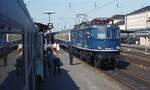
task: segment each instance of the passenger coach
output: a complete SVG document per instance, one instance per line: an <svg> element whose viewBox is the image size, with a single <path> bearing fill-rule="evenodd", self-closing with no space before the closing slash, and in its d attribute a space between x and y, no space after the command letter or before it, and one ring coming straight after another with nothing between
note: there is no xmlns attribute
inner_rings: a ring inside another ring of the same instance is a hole
<svg viewBox="0 0 150 90"><path fill-rule="evenodd" d="M54 35L55 42L60 44L62 46L68 47L68 45L71 40L70 41L71 34L71 30L65 30L67 31L63 31L55 32Z"/></svg>

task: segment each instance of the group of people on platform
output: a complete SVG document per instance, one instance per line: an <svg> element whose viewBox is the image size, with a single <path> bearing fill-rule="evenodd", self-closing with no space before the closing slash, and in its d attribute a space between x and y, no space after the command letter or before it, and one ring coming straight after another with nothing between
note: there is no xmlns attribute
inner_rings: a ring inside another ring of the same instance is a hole
<svg viewBox="0 0 150 90"><path fill-rule="evenodd" d="M47 66L49 70L50 73L51 71L54 75L62 73L61 72L61 66L63 66L63 64L60 59L59 56L60 47L59 44L53 43L55 44L49 44L47 45L44 53L45 53L45 59ZM19 54L18 55L18 59L17 57L15 68L16 66L16 73L17 75L22 74L24 73L25 69L23 57L23 50L22 45L23 44L19 45L18 50ZM72 48L69 44L69 55L70 65L73 65L73 57L74 57Z"/></svg>
<svg viewBox="0 0 150 90"><path fill-rule="evenodd" d="M50 62L51 64L52 62L49 61L53 61L53 66L54 65L53 69L53 73L54 75L58 73L59 75L61 72L61 68L60 68L63 64L60 59L59 56L59 51L60 49L59 44L53 43L55 44L52 44L48 46L47 47L47 53L48 67L51 68L50 66ZM68 51L69 55L70 65L73 65L73 59L74 55L73 53L73 49L70 44L68 48L69 48L69 53Z"/></svg>
<svg viewBox="0 0 150 90"><path fill-rule="evenodd" d="M46 54L47 58L46 57L47 61L47 62L49 69L52 68L52 62L53 64L53 73L54 75L58 73L59 75L61 73L60 66L62 66L62 62L61 62L59 57L58 54L58 53L60 49L59 44L53 43L55 44L49 44L47 47L47 51L46 49L47 56Z"/></svg>

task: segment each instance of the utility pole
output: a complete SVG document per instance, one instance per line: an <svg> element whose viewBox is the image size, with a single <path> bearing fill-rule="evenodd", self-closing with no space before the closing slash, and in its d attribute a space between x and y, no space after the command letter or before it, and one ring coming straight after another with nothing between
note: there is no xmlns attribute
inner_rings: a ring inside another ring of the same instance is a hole
<svg viewBox="0 0 150 90"><path fill-rule="evenodd" d="M44 14L48 14L48 18L49 18L48 24L49 30L48 29L47 33L50 33L52 28L53 28L53 23L51 23L51 16L50 18L51 14L55 14L55 12L44 12ZM45 40L46 43L44 44L50 43L48 42L52 40L48 39L51 37L49 36L46 40L45 38L46 42Z"/></svg>
<svg viewBox="0 0 150 90"><path fill-rule="evenodd" d="M127 14L125 14L125 29L127 32Z"/></svg>
<svg viewBox="0 0 150 90"><path fill-rule="evenodd" d="M51 20L50 22L50 18L51 14L55 14L57 12L44 12L44 14L48 14L49 18L49 20L48 24L50 24Z"/></svg>
<svg viewBox="0 0 150 90"><path fill-rule="evenodd" d="M128 21L127 15L128 16L126 12L125 17L125 30L127 33L127 43L129 44L130 32L128 30L127 23L128 25L127 21Z"/></svg>
<svg viewBox="0 0 150 90"><path fill-rule="evenodd" d="M48 14L49 18L49 22L48 23L49 29L52 29L53 27L53 23L51 23L51 16L50 18L51 14L55 14L57 12L44 12L44 14Z"/></svg>

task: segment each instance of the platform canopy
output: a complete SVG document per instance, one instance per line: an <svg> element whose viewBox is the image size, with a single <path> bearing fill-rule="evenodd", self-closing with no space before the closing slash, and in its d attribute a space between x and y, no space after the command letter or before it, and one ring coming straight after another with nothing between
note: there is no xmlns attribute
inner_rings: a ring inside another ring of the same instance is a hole
<svg viewBox="0 0 150 90"><path fill-rule="evenodd" d="M46 31L50 30L48 25L41 23L36 22L33 24L36 24L38 26L39 30L39 31L44 32L48 32Z"/></svg>

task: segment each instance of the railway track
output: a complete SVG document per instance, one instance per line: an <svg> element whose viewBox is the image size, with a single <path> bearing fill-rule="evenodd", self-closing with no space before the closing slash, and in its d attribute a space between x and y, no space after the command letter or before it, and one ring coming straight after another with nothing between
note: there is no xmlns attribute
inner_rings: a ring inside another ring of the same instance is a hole
<svg viewBox="0 0 150 90"><path fill-rule="evenodd" d="M89 66L93 68L95 69L93 70L97 70L96 71L101 73L101 72L109 78L110 78L120 84L122 84L128 87L132 90L150 90L150 82L149 82L146 80L138 76L136 76L132 73L129 72L125 70L116 69L114 70L102 70L99 68L93 67L87 63L83 61L83 63L84 63Z"/></svg>
<svg viewBox="0 0 150 90"><path fill-rule="evenodd" d="M149 78L150 73L148 73L147 78L144 78L146 75L144 76L143 74L143 77L139 76L137 73L141 73L139 72L136 73L131 70L130 71L130 67L129 69L124 69L124 70L116 68L117 69L111 70L102 70L99 68L93 67L89 64L83 61L83 63L84 63L89 66L93 68L95 69L93 70L97 70L96 71L104 73L104 75L105 75L113 80L117 81L115 82L119 82L119 83L124 85L128 87L132 90L150 90L150 78ZM137 68L133 67L135 68L132 67L133 71L134 70L139 68L135 67ZM147 79L148 77L149 79L149 80Z"/></svg>
<svg viewBox="0 0 150 90"><path fill-rule="evenodd" d="M93 67L87 63L83 61L82 60L83 63L93 68L93 70L95 70L97 72L102 73L112 80L122 85L122 84L128 87L130 88L128 89L135 90L150 90L150 82L148 82L142 78L134 75L132 73L128 72L125 70L116 69L114 70L102 70L99 68Z"/></svg>
<svg viewBox="0 0 150 90"><path fill-rule="evenodd" d="M134 90L150 90L150 83L144 80L139 77L132 75L132 74L125 71L117 70L112 70L110 71L103 71L103 73L120 82Z"/></svg>
<svg viewBox="0 0 150 90"><path fill-rule="evenodd" d="M121 58L126 61L130 63L133 63L138 65L144 68L149 68L150 70L150 53L146 53L145 51L136 49L137 48L126 47L122 47L121 54Z"/></svg>
<svg viewBox="0 0 150 90"><path fill-rule="evenodd" d="M121 44L122 48L126 49L130 49L131 51L131 49L137 51L142 52L140 51L144 52L145 52L145 51L150 53L150 47L149 46L145 46L135 45L131 45Z"/></svg>
<svg viewBox="0 0 150 90"><path fill-rule="evenodd" d="M141 55L134 53L134 54L126 52L122 52L124 53L121 53L120 58L123 60L128 62L129 63L137 64L138 65L144 68L150 68L150 57L148 56L147 56L143 55L145 56Z"/></svg>
<svg viewBox="0 0 150 90"><path fill-rule="evenodd" d="M122 51L122 53L126 53L138 56L145 57L146 58L150 58L150 53L141 53L130 51Z"/></svg>

